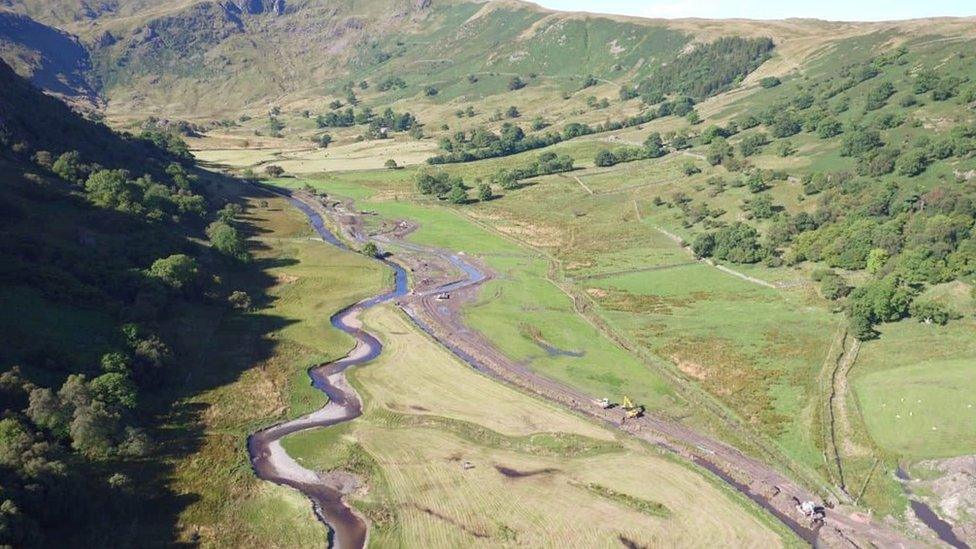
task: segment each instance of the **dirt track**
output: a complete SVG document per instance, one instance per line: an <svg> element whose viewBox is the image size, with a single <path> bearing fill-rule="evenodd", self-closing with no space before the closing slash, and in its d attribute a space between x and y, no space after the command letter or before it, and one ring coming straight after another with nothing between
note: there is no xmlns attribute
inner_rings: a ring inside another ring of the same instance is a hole
<svg viewBox="0 0 976 549"><path fill-rule="evenodd" d="M650 413L636 419L625 420L623 411L616 409L605 410L594 404L592 395L587 395L567 385L543 376L506 356L482 334L464 325L459 312L463 305L474 300L482 284L492 278L492 273L475 259L457 255L447 251L407 243L403 239L416 225L400 222L372 236L387 249L396 248L404 251L391 258L412 273L417 283L409 294L397 300L397 304L425 331L477 370L536 395L563 405L660 447L708 470L764 508L803 539L815 546L846 547L912 547L932 544L911 539L899 531L850 508L828 509L824 527L811 527L795 508L795 501L820 500L816 494L783 475L776 469L743 454L735 448L697 432L675 421ZM346 236L361 243L365 238L362 220L350 203L326 205L317 197L295 192L295 197L335 221ZM450 299L442 300L436 297L450 283Z"/></svg>

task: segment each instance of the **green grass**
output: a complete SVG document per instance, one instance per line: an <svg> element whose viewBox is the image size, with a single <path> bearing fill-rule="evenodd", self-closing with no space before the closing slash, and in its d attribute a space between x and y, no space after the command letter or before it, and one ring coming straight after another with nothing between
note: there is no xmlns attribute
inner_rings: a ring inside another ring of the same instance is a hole
<svg viewBox="0 0 976 549"><path fill-rule="evenodd" d="M944 457L976 452L976 400L972 395L976 394L976 345L972 337L974 321L967 319L942 327L908 321L884 326L882 339L864 345L855 368L853 385L863 417L871 436L883 450L915 459Z"/></svg>
<svg viewBox="0 0 976 549"><path fill-rule="evenodd" d="M196 415L174 414L166 429L175 444L187 445L187 456L175 462L171 481L175 491L195 495L180 516L184 538L198 532L202 543L236 545L322 545L325 533L303 497L283 489L272 489L252 474L244 448L247 434L276 420L303 414L326 403L323 394L311 388L306 372L308 367L343 356L353 344L352 339L330 326L329 316L342 307L380 290L388 281L389 273L377 263L312 239L304 215L280 198L252 197L243 221L249 232L259 237L250 241L256 260L223 281L230 287L247 289L255 299L256 311L226 319L204 309L180 315L176 352L187 359L171 375L211 388L188 397L179 408L206 411L191 423L181 423ZM199 427L204 433L198 440L180 434ZM211 367L204 370L196 366L205 360Z"/></svg>
<svg viewBox="0 0 976 549"><path fill-rule="evenodd" d="M877 443L890 451L916 459L949 457L972 452L976 446L976 381L976 360L971 358L943 361L935 360L866 375L857 384L857 393L868 429Z"/></svg>

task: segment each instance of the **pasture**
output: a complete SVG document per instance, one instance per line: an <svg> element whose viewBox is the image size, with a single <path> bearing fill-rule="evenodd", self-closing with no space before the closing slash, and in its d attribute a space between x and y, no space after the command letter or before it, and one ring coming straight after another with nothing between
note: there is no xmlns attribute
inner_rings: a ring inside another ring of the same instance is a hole
<svg viewBox="0 0 976 549"><path fill-rule="evenodd" d="M775 546L793 542L768 526L763 519L740 506L740 501L704 478L628 439L619 439L610 431L481 376L429 340L389 305L370 310L364 317L367 327L382 336L386 351L374 362L351 372L352 380L366 399L366 412L339 435L326 435L329 429L295 435L286 440L286 448L307 466L328 469L337 465L332 455L358 456L355 461L370 464L357 470L368 474L368 488L352 495L352 502L380 525L371 535L371 545L444 546L496 546L500 544L614 546L623 540L652 545L708 545L732 540L737 545ZM607 496L610 492L630 498Z"/></svg>

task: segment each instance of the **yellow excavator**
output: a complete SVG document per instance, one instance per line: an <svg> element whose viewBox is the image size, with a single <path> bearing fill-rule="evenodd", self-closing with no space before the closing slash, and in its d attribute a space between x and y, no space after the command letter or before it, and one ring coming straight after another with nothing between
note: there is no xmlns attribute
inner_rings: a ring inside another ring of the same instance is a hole
<svg viewBox="0 0 976 549"><path fill-rule="evenodd" d="M629 397L625 395L622 400L621 408L626 412L626 418L635 418L639 417L643 414L644 410L644 406L635 404Z"/></svg>

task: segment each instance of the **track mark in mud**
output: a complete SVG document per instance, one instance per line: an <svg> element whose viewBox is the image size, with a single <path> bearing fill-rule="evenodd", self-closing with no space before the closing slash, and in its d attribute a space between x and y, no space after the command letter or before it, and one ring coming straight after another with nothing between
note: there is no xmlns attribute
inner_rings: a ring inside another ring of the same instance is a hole
<svg viewBox="0 0 976 549"><path fill-rule="evenodd" d="M452 518L427 507L422 506L415 504L411 504L411 507L428 515L448 523L454 526L468 534L479 539L487 539L491 537L489 534L479 530L474 529Z"/></svg>
<svg viewBox="0 0 976 549"><path fill-rule="evenodd" d="M628 549L645 549L646 546L640 544L635 541L628 538L622 534L618 534L618 540L623 546Z"/></svg>
<svg viewBox="0 0 976 549"><path fill-rule="evenodd" d="M508 478L523 478L554 473L559 471L559 469L549 467L545 468L527 471L521 471L511 468L495 464L494 467L498 472Z"/></svg>

